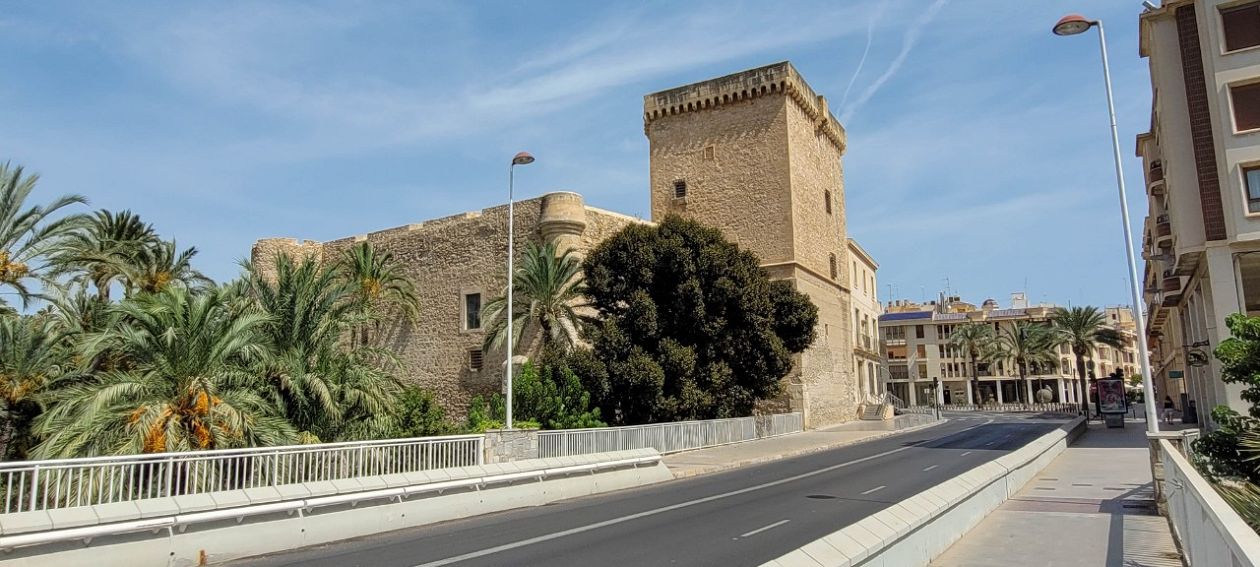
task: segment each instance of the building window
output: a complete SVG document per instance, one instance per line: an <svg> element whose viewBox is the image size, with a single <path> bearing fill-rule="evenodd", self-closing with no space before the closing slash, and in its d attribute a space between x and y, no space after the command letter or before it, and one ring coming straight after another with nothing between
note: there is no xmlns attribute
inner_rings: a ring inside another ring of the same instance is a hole
<svg viewBox="0 0 1260 567"><path fill-rule="evenodd" d="M1222 26L1225 40L1225 48L1227 52L1243 49L1260 45L1260 2L1252 2L1244 5L1221 9Z"/></svg>
<svg viewBox="0 0 1260 567"><path fill-rule="evenodd" d="M824 198L825 210L827 214L832 214L832 196L831 191L825 189L824 194Z"/></svg>
<svg viewBox="0 0 1260 567"><path fill-rule="evenodd" d="M837 260L834 254L829 254L830 273L830 277L834 280L838 278L838 273Z"/></svg>
<svg viewBox="0 0 1260 567"><path fill-rule="evenodd" d="M921 339L925 338L925 331L923 325L916 325L916 338Z"/></svg>
<svg viewBox="0 0 1260 567"><path fill-rule="evenodd" d="M1249 212L1256 213L1260 213L1260 165L1256 165L1243 168L1244 185L1247 193Z"/></svg>
<svg viewBox="0 0 1260 567"><path fill-rule="evenodd" d="M704 160L715 160L715 146L707 146L704 150Z"/></svg>
<svg viewBox="0 0 1260 567"><path fill-rule="evenodd" d="M685 198L687 195L687 184L686 180L676 180L673 184L675 198Z"/></svg>
<svg viewBox="0 0 1260 567"><path fill-rule="evenodd" d="M472 370L477 371L481 370L484 364L483 351L480 349L471 349L468 351L469 355L469 366Z"/></svg>
<svg viewBox="0 0 1260 567"><path fill-rule="evenodd" d="M1241 132L1260 128L1260 82L1247 84L1230 87L1234 118L1236 131Z"/></svg>
<svg viewBox="0 0 1260 567"><path fill-rule="evenodd" d="M481 320L480 316L481 306L481 293L469 293L464 296L464 316L465 330L475 330L481 328Z"/></svg>

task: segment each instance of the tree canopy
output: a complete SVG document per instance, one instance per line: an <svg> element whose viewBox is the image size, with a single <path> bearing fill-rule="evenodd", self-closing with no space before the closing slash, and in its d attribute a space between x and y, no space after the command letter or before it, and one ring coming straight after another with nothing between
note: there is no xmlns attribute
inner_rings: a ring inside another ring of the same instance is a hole
<svg viewBox="0 0 1260 567"><path fill-rule="evenodd" d="M586 293L599 318L588 334L594 353L574 355L568 365L580 376L605 420L622 423L715 418L750 414L756 401L777 395L780 381L792 369L792 354L805 350L816 338L817 309L805 294L793 290L789 282L771 282L755 255L726 240L719 230L671 215L655 226L633 224L593 248L584 262Z"/></svg>

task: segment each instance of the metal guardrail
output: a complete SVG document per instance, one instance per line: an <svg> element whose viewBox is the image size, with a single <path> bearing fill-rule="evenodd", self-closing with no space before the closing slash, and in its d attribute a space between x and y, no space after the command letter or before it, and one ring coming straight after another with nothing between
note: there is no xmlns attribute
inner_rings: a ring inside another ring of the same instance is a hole
<svg viewBox="0 0 1260 567"><path fill-rule="evenodd" d="M179 529L197 523L233 519L280 512L299 512L317 507L386 499L399 501L413 495L471 488L480 489L492 485L510 483L522 480L541 480L581 473L591 473L620 468L656 464L661 460L658 454L563 466L481 476L475 474L465 478L390 488L346 493L320 497L302 498L287 501L150 518L63 529L45 530L0 536L0 549L9 550L20 547L76 540L90 540L98 537L144 531Z"/></svg>
<svg viewBox="0 0 1260 567"><path fill-rule="evenodd" d="M803 414L799 412L782 414L773 414L765 416L759 416L757 420L764 420L762 429L758 431L758 436L762 438L791 434L800 432L804 430Z"/></svg>
<svg viewBox="0 0 1260 567"><path fill-rule="evenodd" d="M53 509L231 490L333 480L482 464L484 436L478 435L451 436L172 453L0 463L0 491L3 495L3 513Z"/></svg>
<svg viewBox="0 0 1260 567"><path fill-rule="evenodd" d="M803 417L799 413L737 418L664 423L632 426L585 429L539 431L539 457L543 458L644 448L652 448L663 454L754 440L760 438L803 431ZM759 427L758 420L763 420Z"/></svg>
<svg viewBox="0 0 1260 567"><path fill-rule="evenodd" d="M1260 565L1260 538L1169 441L1160 439L1159 445L1164 471L1164 493L1167 500L1167 513L1172 530L1179 543L1187 564L1195 566L1253 566Z"/></svg>
<svg viewBox="0 0 1260 567"><path fill-rule="evenodd" d="M1072 415L1078 414L1080 409L1078 404L1070 403L1027 404L1011 403L1004 403L1002 404L945 404L940 406L941 411L956 411L960 412L973 411L1000 412L1027 412L1060 413ZM935 406L915 406L921 408L931 408Z"/></svg>

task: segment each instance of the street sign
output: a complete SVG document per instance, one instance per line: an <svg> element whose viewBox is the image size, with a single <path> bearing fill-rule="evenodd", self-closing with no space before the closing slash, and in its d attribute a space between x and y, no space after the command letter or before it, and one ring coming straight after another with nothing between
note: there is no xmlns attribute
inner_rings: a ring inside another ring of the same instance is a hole
<svg viewBox="0 0 1260 567"><path fill-rule="evenodd" d="M1178 380L1184 378L1184 371L1178 370L1170 370L1168 374L1170 379Z"/></svg>

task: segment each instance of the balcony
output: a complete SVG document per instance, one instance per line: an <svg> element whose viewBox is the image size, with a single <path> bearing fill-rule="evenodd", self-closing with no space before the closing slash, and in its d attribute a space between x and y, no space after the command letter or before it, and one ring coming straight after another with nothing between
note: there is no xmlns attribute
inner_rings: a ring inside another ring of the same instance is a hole
<svg viewBox="0 0 1260 567"><path fill-rule="evenodd" d="M1171 237L1172 233L1170 220L1167 214L1162 214L1156 217L1155 232L1156 241Z"/></svg>
<svg viewBox="0 0 1260 567"><path fill-rule="evenodd" d="M1166 293L1178 293L1181 289L1181 281L1179 276L1177 276L1173 270L1164 270L1160 290Z"/></svg>

